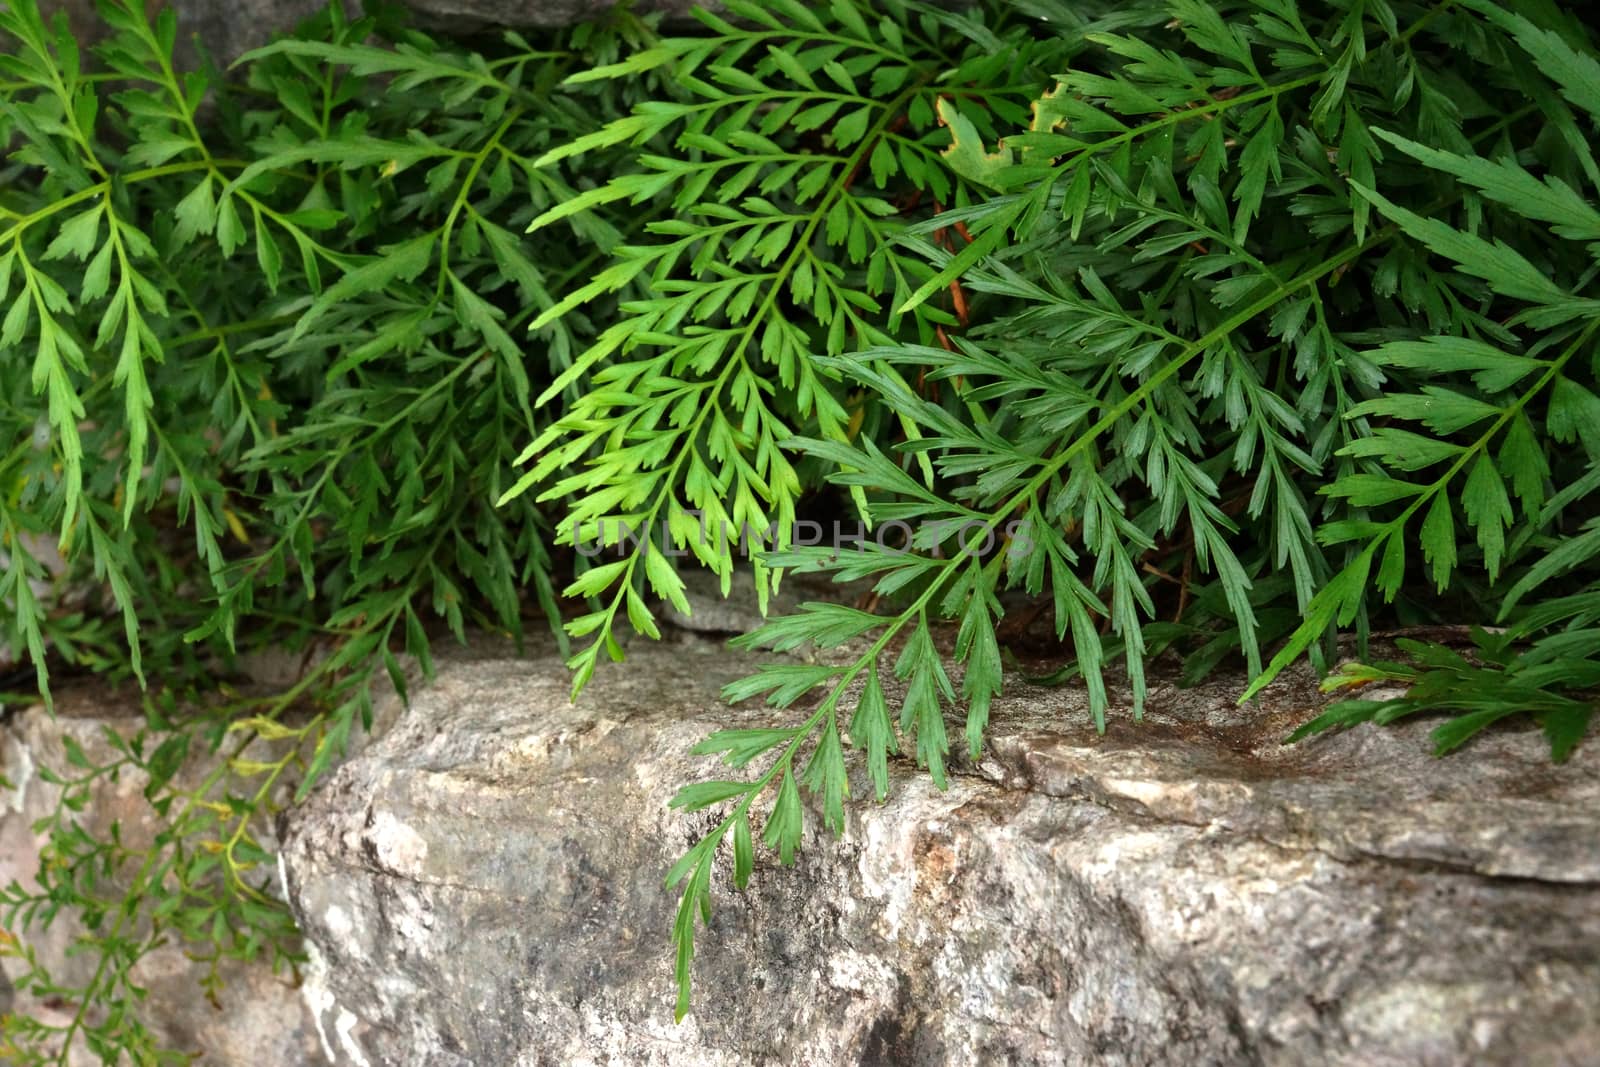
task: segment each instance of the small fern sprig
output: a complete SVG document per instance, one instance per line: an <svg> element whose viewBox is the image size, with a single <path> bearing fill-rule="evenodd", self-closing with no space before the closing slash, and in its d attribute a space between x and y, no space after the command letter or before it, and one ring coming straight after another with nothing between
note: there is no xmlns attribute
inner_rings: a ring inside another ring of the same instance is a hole
<svg viewBox="0 0 1600 1067"><path fill-rule="evenodd" d="M236 79L180 71L173 58L176 22L134 0L103 5L110 34L91 59L61 24L47 26L30 0L0 11L0 136L8 150L0 201L0 364L18 373L0 374L0 587L10 642L48 700L49 671L73 664L112 680L145 674L150 725L107 760L72 754L38 885L4 889L5 944L26 961L22 994L68 1003L71 1025L7 1018L0 1044L23 1063L65 1062L89 1049L142 1062L180 1062L140 1012L136 965L158 943L178 941L218 979L221 960L265 955L281 965L297 952L292 920L271 893L274 873L262 830L290 798L301 798L370 717L383 679L405 696L409 658L431 674L430 641L476 627L520 637L529 616L557 614L546 518L526 499L496 510L520 445L540 431L530 398L593 339L583 315L548 325L528 347L522 328L593 267L590 248L537 249L518 232L536 212L575 191L531 160L629 109L647 86L555 86L571 70L615 57L640 24L627 17L535 44L512 33L476 52L408 30L385 8L353 21L334 3L286 40L246 58ZM79 814L98 783L115 774L143 774L158 839L149 849L93 828ZM59 918L82 920L92 979L64 985L29 944L36 929ZM281 692L264 692L243 677L239 655L267 647L300 653L305 672ZM596 241L619 241L637 222L597 210L582 231Z"/></svg>

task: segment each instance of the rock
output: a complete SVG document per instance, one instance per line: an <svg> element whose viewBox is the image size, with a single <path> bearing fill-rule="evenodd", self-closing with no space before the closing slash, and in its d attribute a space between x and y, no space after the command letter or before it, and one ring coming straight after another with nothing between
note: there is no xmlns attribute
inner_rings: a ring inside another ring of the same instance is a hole
<svg viewBox="0 0 1600 1067"><path fill-rule="evenodd" d="M209 965L189 959L182 945L169 943L145 955L132 973L148 993L140 1014L167 1047L204 1055L203 1063L220 1067L292 1067L323 1063L314 1025L288 967L275 973L267 963L223 962L217 1005L208 1002L199 983ZM33 833L32 825L55 810L60 789L41 778L41 767L70 774L63 740L73 738L97 766L116 758L104 732L108 727L127 737L143 722L137 693L114 693L69 685L59 689L54 718L38 707L21 712L0 727L0 772L15 788L0 791L0 887L16 882L32 889L47 835ZM148 846L161 822L143 795L144 779L136 774L125 774L115 783L101 781L78 821L102 841L116 822L123 841L134 847ZM56 981L71 986L88 982L99 957L71 950L83 928L72 913L64 912L49 926L18 931ZM6 989L25 971L20 960L0 957L0 1011L13 1011L57 1026L67 1024L76 1006L34 999L21 985L10 994L14 1002L6 1009ZM190 762L183 775L198 782L216 763L204 758ZM71 1063L99 1062L80 1048ZM265 749L245 753L263 759Z"/></svg>
<svg viewBox="0 0 1600 1067"><path fill-rule="evenodd" d="M426 23L442 26L497 26L549 28L565 26L603 16L617 7L616 0L403 0ZM647 0L633 5L636 12L663 12L670 16L683 16L689 12L695 0Z"/></svg>
<svg viewBox="0 0 1600 1067"><path fill-rule="evenodd" d="M769 595L766 614L762 614L752 568L741 567L733 571L726 596L716 573L696 566L685 566L678 572L684 584L684 595L690 609L687 614L662 601L656 606L660 617L679 629L705 635L724 636L745 634L755 631L769 618L794 613L802 603L809 601L859 603L870 594L871 582L834 583L828 576L811 573L790 573L784 576L777 591Z"/></svg>
<svg viewBox="0 0 1600 1067"><path fill-rule="evenodd" d="M761 854L748 892L732 893L719 869L713 930L699 934L694 1013L674 1024L669 933L676 898L661 886L664 870L715 818L671 813L665 803L683 783L725 775L689 749L713 729L771 724L782 713L721 704L716 691L754 661L687 635L672 643L634 643L626 666L603 669L574 706L554 652L516 661L491 652L447 661L389 733L339 770L284 822L287 894L313 948L306 989L330 1057L361 1065L1064 1064L1592 1064L1600 1046L1600 751L1591 742L1565 766L1550 766L1536 731L1496 731L1444 761L1430 757L1423 722L1382 730L1368 726L1287 749L1278 740L1322 702L1304 674L1273 687L1257 707L1236 709L1237 679L1186 691L1158 679L1144 724L1117 718L1103 738L1093 734L1080 690L1012 686L994 708L989 749L977 765L959 764L945 793L899 762L887 803L854 802L841 839L813 830L794 869ZM866 795L858 763L851 766L854 795Z"/></svg>
<svg viewBox="0 0 1600 1067"><path fill-rule="evenodd" d="M180 41L188 41L197 35L216 62L224 67L247 51L268 43L276 32L287 31L326 6L327 0L173 0L169 5L177 11ZM421 26L460 33L495 27L556 28L603 16L616 6L616 0L402 0ZM79 42L98 41L105 27L95 10L95 0L40 0L45 15L64 10ZM691 0L642 0L634 5L638 12L661 11L680 17L688 12ZM359 14L360 3L347 2L348 9Z"/></svg>
<svg viewBox="0 0 1600 1067"><path fill-rule="evenodd" d="M739 568L733 572L727 597L723 595L717 574L698 567L685 567L680 573L684 586L684 595L690 609L687 613L677 610L669 603L661 602L656 609L666 621L681 629L709 635L729 635L749 633L760 627L764 620L757 596L754 575L750 568ZM795 591L795 581L791 576L769 600L768 615L783 614L795 610L802 598Z"/></svg>

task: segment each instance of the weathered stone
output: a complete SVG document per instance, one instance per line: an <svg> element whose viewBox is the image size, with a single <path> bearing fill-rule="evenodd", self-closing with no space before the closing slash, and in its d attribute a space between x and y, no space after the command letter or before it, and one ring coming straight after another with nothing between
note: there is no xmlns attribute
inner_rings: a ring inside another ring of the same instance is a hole
<svg viewBox="0 0 1600 1067"><path fill-rule="evenodd" d="M267 44L275 33L293 29L299 22L325 7L327 0L174 0L166 5L177 11L180 37L185 42L198 36L215 61L225 65L252 48ZM401 0L414 14L420 25L461 33L495 27L556 28L603 16L616 6L616 0ZM65 11L79 41L91 42L98 39L104 26L95 9L95 0L41 0L44 12ZM657 11L680 16L688 12L691 0L643 0L633 6L638 12ZM346 2L349 9L359 13L359 3Z"/></svg>
<svg viewBox="0 0 1600 1067"><path fill-rule="evenodd" d="M133 974L148 993L141 1015L167 1047L204 1055L204 1063L227 1067L285 1067L323 1063L313 1020L288 968L275 972L267 965L225 961L221 966L222 987L213 1005L199 984L208 967L186 955L182 944L169 943L143 957ZM97 766L112 762L116 756L104 733L109 728L127 737L143 723L137 695L69 685L59 687L54 717L38 707L23 711L0 727L0 771L15 788L0 791L0 887L16 882L32 889L47 835L33 833L32 824L54 812L61 789L40 777L42 767L69 776L64 740L71 737ZM152 840L161 822L143 794L144 777L126 772L116 781L98 783L79 821L102 840L115 822L128 845L142 848ZM98 961L95 954L69 951L83 930L75 915L66 911L47 928L35 926L21 932L53 978L68 986L87 983ZM18 988L8 1009L60 1026L68 1022L76 1006L37 1001ZM198 783L217 763L202 757L190 763L182 777ZM0 991L22 970L21 960L0 959ZM79 1046L71 1063L99 1062ZM259 748L245 754L262 759L269 753Z"/></svg>
<svg viewBox="0 0 1600 1067"><path fill-rule="evenodd" d="M835 583L827 576L810 573L790 573L783 578L777 591L769 596L765 615L761 609L752 568L744 567L734 569L725 595L717 574L699 567L683 569L684 595L690 609L688 614L677 610L669 603L661 602L657 608L666 621L679 629L701 634L720 636L746 634L756 630L769 618L794 612L805 601L856 602L870 593L870 582Z"/></svg>
<svg viewBox="0 0 1600 1067"><path fill-rule="evenodd" d="M403 0L421 18L438 25L475 25L553 27L565 26L605 15L617 6L616 0ZM695 0L648 0L632 7L637 12L662 12L670 16L681 16L689 11Z"/></svg>
<svg viewBox="0 0 1600 1067"><path fill-rule="evenodd" d="M574 706L556 655L516 661L490 652L449 661L393 727L286 819L286 890L314 948L306 989L329 1053L343 1063L440 1065L861 1063L866 1064L1581 1064L1600 1055L1600 754L1592 744L1553 768L1535 732L1497 731L1442 762L1430 757L1423 722L1387 730L1366 727L1287 749L1278 740L1321 702L1303 675L1277 685L1257 707L1236 709L1227 682L1185 692L1158 680L1143 724L1115 718L1104 738L1093 734L1078 690L1013 687L996 703L986 758L958 768L946 793L900 763L886 804L854 803L842 839L812 831L795 870L761 857L749 892L720 891L713 929L699 935L694 1014L673 1024L668 936L675 899L660 883L664 870L715 818L670 813L665 802L682 783L720 775L689 748L712 729L769 724L779 712L720 704L716 690L754 662L698 639L632 647L627 665L602 671Z"/></svg>

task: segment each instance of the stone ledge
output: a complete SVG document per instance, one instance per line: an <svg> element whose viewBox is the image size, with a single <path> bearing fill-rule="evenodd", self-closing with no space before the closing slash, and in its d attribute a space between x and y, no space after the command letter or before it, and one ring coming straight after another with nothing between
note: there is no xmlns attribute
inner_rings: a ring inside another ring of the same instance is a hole
<svg viewBox="0 0 1600 1067"><path fill-rule="evenodd" d="M286 821L286 889L316 951L309 993L328 1052L341 1062L377 1064L1151 1063L1198 1064L1580 1064L1600 1047L1600 897L1596 882L1598 753L1587 745L1566 766L1550 767L1535 732L1497 731L1443 762L1429 757L1424 722L1386 730L1366 727L1285 750L1277 741L1321 702L1303 676L1273 688L1257 708L1236 709L1226 683L1188 691L1157 683L1145 724L1114 720L1104 739L1093 735L1077 690L1012 686L994 708L990 752L942 793L901 763L886 804L854 803L842 840L812 832L796 869L761 858L747 894L719 888L714 930L699 935L694 1015L672 1023L669 932L674 901L660 875L714 816L680 817L665 805L680 784L716 775L715 762L688 752L710 730L771 722L761 707L724 707L716 691L754 661L688 636L670 644L634 644L626 666L603 670L575 706L553 652L518 661L486 653L446 662L390 732L341 769Z"/></svg>

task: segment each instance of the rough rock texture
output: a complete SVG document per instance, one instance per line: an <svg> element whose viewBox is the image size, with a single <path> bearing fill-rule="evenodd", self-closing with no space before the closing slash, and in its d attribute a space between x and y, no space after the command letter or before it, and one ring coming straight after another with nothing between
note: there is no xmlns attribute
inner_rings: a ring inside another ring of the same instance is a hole
<svg viewBox="0 0 1600 1067"><path fill-rule="evenodd" d="M440 25L472 26L476 25L558 27L601 16L616 7L616 0L402 0L425 21ZM688 12L694 0L649 0L634 5L634 10L640 12L664 12L670 15L682 15Z"/></svg>
<svg viewBox="0 0 1600 1067"><path fill-rule="evenodd" d="M700 568L685 568L682 574L685 598L690 610L685 614L663 600L656 605L658 611L673 627L699 634L722 637L749 633L759 628L768 618L794 613L805 601L858 602L870 593L872 583L865 581L837 583L827 576L810 573L791 573L785 576L779 589L770 595L765 616L760 609L753 572L750 568L738 568L732 574L727 595L723 594L719 578L711 572Z"/></svg>
<svg viewBox="0 0 1600 1067"><path fill-rule="evenodd" d="M718 776L713 762L688 750L712 728L770 723L769 711L721 706L715 691L751 661L687 637L672 645L634 645L626 667L603 670L575 706L555 655L519 661L486 652L447 663L390 732L337 772L284 827L286 891L315 948L306 994L331 1057L362 1065L775 1064L1575 1064L1600 1062L1600 746L1551 768L1535 734L1501 731L1443 762L1429 757L1423 723L1386 731L1366 727L1287 750L1277 740L1320 701L1303 678L1276 687L1258 708L1236 710L1226 684L1186 692L1156 684L1144 725L1121 721L1096 738L1075 690L1013 688L994 708L991 755L956 774L947 793L900 765L888 803L854 805L842 840L813 836L794 870L761 858L748 893L721 892L714 930L699 937L695 1011L682 1026L672 1023L668 935L675 899L660 886L663 870L713 818L676 816L665 803L682 782Z"/></svg>
<svg viewBox="0 0 1600 1067"><path fill-rule="evenodd" d="M143 958L135 974L148 991L146 1016L169 1047L204 1054L201 1063L215 1067L286 1067L324 1063L314 1023L289 972L274 974L267 965L224 964L225 986L215 1007L206 1000L198 983L207 968L187 958L181 946L168 944ZM0 771L16 788L0 791L0 886L16 881L32 888L46 837L32 833L32 824L54 810L59 789L40 778L41 767L70 774L62 739L74 738L95 763L110 762L112 750L102 734L106 727L128 735L142 723L137 695L67 686L57 693L55 719L39 707L24 711L0 726ZM121 826L123 840L136 845L150 841L159 822L142 793L143 779L125 774L118 783L100 785L81 819L94 834L104 838L114 820ZM70 986L88 981L97 957L68 952L81 927L65 913L48 928L26 930L28 942L54 977ZM13 1011L62 1026L72 1017L70 1006L39 1002L11 989L11 976L21 972L21 961L0 958L0 1012ZM198 778L210 769L202 760L188 770ZM85 1052L73 1064L99 1062Z"/></svg>
<svg viewBox="0 0 1600 1067"><path fill-rule="evenodd" d="M186 41L197 34L213 57L223 66L248 50L270 42L274 33L291 29L300 21L324 7L328 0L169 0L177 12L180 38ZM419 24L464 33L490 27L554 28L601 16L616 6L616 0L398 0L414 12ZM95 0L42 0L41 7L47 13L58 10L66 11L80 41L96 40L103 25L95 11ZM671 15L684 15L692 0L636 0L635 11L663 11ZM359 12L359 3L347 2L348 9ZM159 4L154 0L149 5L154 10Z"/></svg>

